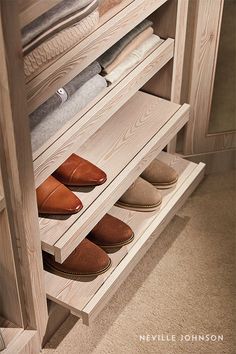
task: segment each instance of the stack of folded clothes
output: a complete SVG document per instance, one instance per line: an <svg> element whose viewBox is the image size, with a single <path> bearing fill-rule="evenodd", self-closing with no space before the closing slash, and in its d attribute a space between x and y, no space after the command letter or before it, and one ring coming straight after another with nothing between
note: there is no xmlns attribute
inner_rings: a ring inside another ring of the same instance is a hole
<svg viewBox="0 0 236 354"><path fill-rule="evenodd" d="M95 29L99 22L98 0L62 0L62 1L30 23L22 29L22 39L24 58L24 69L26 77L28 77L47 67L50 63L69 50Z"/></svg>
<svg viewBox="0 0 236 354"><path fill-rule="evenodd" d="M40 147L62 127L67 122L77 113L81 110L103 90L107 87L106 79L99 75L101 71L101 67L97 61L95 61L86 68L62 88L61 88L52 96L32 113L29 118L30 124L32 149L35 151Z"/></svg>
<svg viewBox="0 0 236 354"><path fill-rule="evenodd" d="M109 85L118 81L131 70L136 66L160 45L164 41L158 36L153 33L152 22L146 19L132 30L118 42L102 55L98 60L104 70L102 72Z"/></svg>

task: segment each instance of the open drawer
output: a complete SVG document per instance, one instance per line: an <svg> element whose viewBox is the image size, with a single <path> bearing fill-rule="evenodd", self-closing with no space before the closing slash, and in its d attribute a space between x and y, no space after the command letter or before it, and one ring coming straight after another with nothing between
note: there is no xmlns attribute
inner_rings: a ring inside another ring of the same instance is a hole
<svg viewBox="0 0 236 354"><path fill-rule="evenodd" d="M84 207L79 213L66 218L40 218L39 221L42 247L44 251L48 252L54 255L57 262L62 263L96 224L113 205L140 174L186 123L189 118L189 105L179 105L142 92L138 92L123 106L91 137L87 140L85 144L75 151L78 155L87 159L102 169L107 173L107 181L102 185L97 187L90 191L81 190L75 193L81 200Z"/></svg>
<svg viewBox="0 0 236 354"><path fill-rule="evenodd" d="M161 152L157 158L172 166L179 173L179 178L176 186L168 190L162 191L163 201L159 210L150 213L138 212L112 207L109 213L124 221L131 226L135 234L135 238L131 244L123 247L118 251L109 255L112 260L112 266L106 273L99 276L90 282L82 282L65 279L45 271L46 290L48 298L71 310L72 313L82 318L84 324L89 324L97 315L106 304L121 284L153 243L199 183L203 177L204 173L204 163L196 164L183 159L177 156Z"/></svg>

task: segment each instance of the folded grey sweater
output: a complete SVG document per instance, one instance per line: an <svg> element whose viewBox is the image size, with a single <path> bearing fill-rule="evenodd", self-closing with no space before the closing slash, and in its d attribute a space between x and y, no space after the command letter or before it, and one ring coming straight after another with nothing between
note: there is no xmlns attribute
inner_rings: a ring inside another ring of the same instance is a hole
<svg viewBox="0 0 236 354"><path fill-rule="evenodd" d="M52 112L70 97L85 83L90 79L101 72L101 68L98 62L95 61L86 68L80 73L76 76L61 89L60 89L52 96L35 110L35 111L30 114L30 121L36 121L40 120Z"/></svg>
<svg viewBox="0 0 236 354"><path fill-rule="evenodd" d="M138 35L153 24L150 20L146 19L144 21L139 24L126 35L122 38L103 54L98 60L103 69L104 68L105 68L112 63L114 59L118 56L127 45Z"/></svg>
<svg viewBox="0 0 236 354"><path fill-rule="evenodd" d="M67 16L81 9L90 4L94 0L62 0L62 1L24 27L21 32L22 36L22 41L23 47L35 38L40 34L47 30L48 28Z"/></svg>
<svg viewBox="0 0 236 354"><path fill-rule="evenodd" d="M45 116L35 116L30 118L31 140L33 153L39 148L48 140L65 124L71 119L101 92L107 87L106 79L98 74L91 78L85 83L72 95L70 99L50 113Z"/></svg>

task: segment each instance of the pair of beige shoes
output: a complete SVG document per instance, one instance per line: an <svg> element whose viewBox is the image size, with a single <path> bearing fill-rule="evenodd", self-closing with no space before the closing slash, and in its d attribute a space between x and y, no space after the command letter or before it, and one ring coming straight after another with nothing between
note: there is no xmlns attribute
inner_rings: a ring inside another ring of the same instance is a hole
<svg viewBox="0 0 236 354"><path fill-rule="evenodd" d="M157 209L160 205L162 201L162 195L158 189L165 189L173 187L176 183L178 179L178 175L176 171L171 167L159 160L155 159L144 171L138 179L133 183L117 202L116 205L120 207L132 210L139 211L153 211Z"/></svg>

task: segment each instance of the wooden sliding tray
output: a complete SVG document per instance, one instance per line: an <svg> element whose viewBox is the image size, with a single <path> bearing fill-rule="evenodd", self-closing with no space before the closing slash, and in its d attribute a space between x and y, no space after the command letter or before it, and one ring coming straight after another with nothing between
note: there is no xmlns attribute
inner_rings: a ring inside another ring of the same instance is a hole
<svg viewBox="0 0 236 354"><path fill-rule="evenodd" d="M75 152L82 157L84 157L103 169L107 174L107 180L103 185L99 186L88 192L82 189L75 192L83 202L84 207L79 213L66 218L40 218L39 222L41 235L42 246L43 250L55 255L57 262L63 262L94 226L119 198L125 191L133 181L137 178L153 159L187 122L189 117L189 106L185 104L182 106L142 92L137 92L134 96L95 133L88 141Z"/></svg>
<svg viewBox="0 0 236 354"><path fill-rule="evenodd" d="M204 164L200 163L199 165L180 158L180 157L162 152L157 158L172 166L178 172L179 178L176 186L168 190L161 191L163 198L162 204L158 210L153 212L136 212L114 207L108 212L126 222L133 230L135 234L135 238L131 244L123 247L118 251L109 255L112 261L112 267L105 273L88 282L76 281L65 279L47 272L45 272L46 290L48 298L71 310L72 313L82 318L83 322L88 325L97 315L110 299L120 285L126 278L135 266L186 200L202 179L204 174Z"/></svg>
<svg viewBox="0 0 236 354"><path fill-rule="evenodd" d="M168 0L135 0L97 29L68 52L58 59L51 65L29 81L28 81L26 86L29 112L31 112L56 92L56 90L64 85L68 82L115 43L118 41L132 29Z"/></svg>
<svg viewBox="0 0 236 354"><path fill-rule="evenodd" d="M40 148L33 153L36 186L39 186L70 154L76 150L93 134L132 96L157 72L173 57L174 45L174 40L167 39L127 75L117 83L107 88L86 107L77 114L71 119L59 130Z"/></svg>

